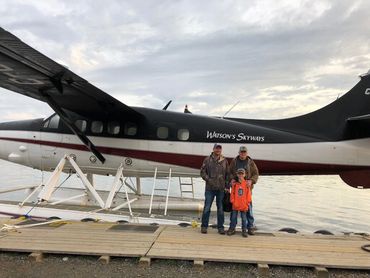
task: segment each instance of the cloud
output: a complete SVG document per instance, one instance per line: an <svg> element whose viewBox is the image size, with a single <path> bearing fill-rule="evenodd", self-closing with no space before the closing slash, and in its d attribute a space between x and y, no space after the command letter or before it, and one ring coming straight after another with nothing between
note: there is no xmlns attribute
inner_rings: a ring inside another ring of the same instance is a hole
<svg viewBox="0 0 370 278"><path fill-rule="evenodd" d="M43 102L38 101L34 99L26 97L16 93L0 88L0 122L7 121L23 120L35 118L44 118L51 115L53 113L51 109Z"/></svg>
<svg viewBox="0 0 370 278"><path fill-rule="evenodd" d="M367 34L369 1L274 1L270 0L248 1L225 1L212 3L197 1L108 1L54 1L50 2L30 1L0 1L0 10L3 26L37 49L65 65L87 80L128 105L162 108L169 100L173 100L169 110L182 111L186 103L194 113L222 116L237 101L241 101L227 116L255 118L274 118L294 116L317 109L333 101L338 95L347 92L357 81L357 76L370 68L370 39ZM25 109L16 105L18 98L27 103L24 96L17 95L17 100L13 99L0 107L17 115ZM28 113L38 113L36 109Z"/></svg>

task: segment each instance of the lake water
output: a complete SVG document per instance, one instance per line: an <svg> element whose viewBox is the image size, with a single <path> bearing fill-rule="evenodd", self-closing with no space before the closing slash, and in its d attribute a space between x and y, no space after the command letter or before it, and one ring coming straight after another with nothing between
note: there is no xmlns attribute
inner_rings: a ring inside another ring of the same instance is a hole
<svg viewBox="0 0 370 278"><path fill-rule="evenodd" d="M370 233L370 190L359 190L348 186L337 176L261 176L253 192L253 199L254 213L257 227L261 230L268 231L275 231L285 227L295 228L301 232L313 232L324 228L334 233L349 232L361 232ZM0 160L0 189L23 185L38 184L50 175L37 170ZM195 179L195 197L203 200L204 190L204 182L200 179ZM112 183L113 177L100 177L95 178L97 188L106 188ZM13 200L19 200L24 196L24 192L0 194L0 200L8 199ZM152 179L142 179L143 193L150 193L152 183ZM179 196L178 181L174 179L171 189L171 196ZM69 179L67 185L72 186L81 183L74 177Z"/></svg>

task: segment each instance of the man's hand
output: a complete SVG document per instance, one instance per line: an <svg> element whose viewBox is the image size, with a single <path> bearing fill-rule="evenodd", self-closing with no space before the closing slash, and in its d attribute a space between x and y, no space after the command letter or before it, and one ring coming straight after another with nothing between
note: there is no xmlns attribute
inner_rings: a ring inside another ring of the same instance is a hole
<svg viewBox="0 0 370 278"><path fill-rule="evenodd" d="M247 186L252 190L253 189L253 185L251 180L247 180Z"/></svg>

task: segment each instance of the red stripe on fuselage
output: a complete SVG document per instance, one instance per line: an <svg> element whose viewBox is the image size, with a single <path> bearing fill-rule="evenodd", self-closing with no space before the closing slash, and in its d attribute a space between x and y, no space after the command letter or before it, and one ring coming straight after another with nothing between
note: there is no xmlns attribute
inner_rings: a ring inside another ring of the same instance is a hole
<svg viewBox="0 0 370 278"><path fill-rule="evenodd" d="M310 174L337 174L344 171L354 170L369 169L369 167L363 166L342 165L330 164L307 163L261 160L254 160L261 174L268 175ZM116 156L127 157L180 166L196 169L200 169L205 156L195 155L162 152L158 152L147 150L137 150L117 148L99 146L97 149L102 153ZM33 144L63 148L90 152L85 145L78 144L64 143L58 142L28 139L18 138L12 138L0 137L0 140L4 140L16 142L20 142ZM232 158L228 158L229 162Z"/></svg>

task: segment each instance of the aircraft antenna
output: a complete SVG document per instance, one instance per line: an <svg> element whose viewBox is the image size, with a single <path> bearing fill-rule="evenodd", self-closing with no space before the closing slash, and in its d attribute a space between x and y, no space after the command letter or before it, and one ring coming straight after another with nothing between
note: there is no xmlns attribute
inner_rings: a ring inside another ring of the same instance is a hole
<svg viewBox="0 0 370 278"><path fill-rule="evenodd" d="M221 117L223 118L230 112L231 112L234 107L238 104L239 104L240 100L238 101Z"/></svg>
<svg viewBox="0 0 370 278"><path fill-rule="evenodd" d="M167 109L172 102L172 100L171 100L161 109L163 110L167 110Z"/></svg>

